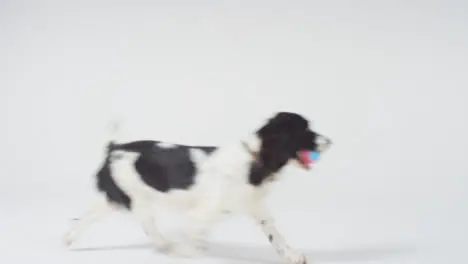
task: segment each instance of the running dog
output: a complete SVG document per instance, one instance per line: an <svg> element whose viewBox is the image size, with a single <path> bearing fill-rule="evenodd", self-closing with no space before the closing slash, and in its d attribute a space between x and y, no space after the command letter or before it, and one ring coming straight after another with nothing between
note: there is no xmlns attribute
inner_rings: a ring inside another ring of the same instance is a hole
<svg viewBox="0 0 468 264"><path fill-rule="evenodd" d="M68 247L91 224L116 210L125 210L134 215L156 248L165 252L187 257L198 256L204 248L204 240L211 228L227 215L234 214L246 214L258 224L278 254L288 262L302 264L307 262L305 255L290 247L281 233L277 230L274 219L266 206L265 201L272 183L280 178L282 169L289 164L295 164L306 170L312 169L314 161L307 159L303 153L312 151L323 154L333 145L330 139L314 131L306 118L299 114L290 112L278 112L267 121L259 129L242 140L223 146L193 146L170 144L161 141L143 140L127 142L117 142L115 138L110 139L104 160L96 175L96 188L100 198L96 202L81 218L76 219L64 239ZM185 243L171 243L160 233L155 223L152 206L164 206L185 211L187 215L184 233Z"/></svg>

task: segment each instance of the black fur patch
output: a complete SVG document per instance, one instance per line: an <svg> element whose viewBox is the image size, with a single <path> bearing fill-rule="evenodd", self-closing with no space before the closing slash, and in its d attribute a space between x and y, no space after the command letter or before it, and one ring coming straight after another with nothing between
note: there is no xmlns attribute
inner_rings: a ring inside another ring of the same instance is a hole
<svg viewBox="0 0 468 264"><path fill-rule="evenodd" d="M114 203L119 204L129 209L131 208L131 200L125 192L119 188L112 177L109 165L111 161L111 152L116 150L133 152L141 154L134 163L135 170L139 173L141 178L146 184L159 191L166 192L172 189L188 189L193 185L195 173L195 165L190 156L191 149L198 149L203 151L207 154L210 154L217 148L212 146L194 146L176 145L170 148L158 147L158 141L144 140L142 141L135 141L122 144L110 144L108 155L104 164L97 175L98 181L97 185L99 190L105 193L109 200Z"/></svg>
<svg viewBox="0 0 468 264"><path fill-rule="evenodd" d="M110 155L113 146L111 143L108 148L107 156L103 164L97 174L97 186L98 190L106 194L107 199L112 203L123 206L128 209L131 209L131 201L130 197L119 188L116 183L112 177L110 169L111 156Z"/></svg>

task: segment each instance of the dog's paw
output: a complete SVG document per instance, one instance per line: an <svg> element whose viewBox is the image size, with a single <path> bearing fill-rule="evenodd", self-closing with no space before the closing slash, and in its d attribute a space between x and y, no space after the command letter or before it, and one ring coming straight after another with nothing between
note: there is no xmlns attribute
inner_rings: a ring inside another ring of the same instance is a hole
<svg viewBox="0 0 468 264"><path fill-rule="evenodd" d="M153 247L155 251L165 254L166 254L171 251L174 246L173 243L167 242L169 241L165 241L162 243L153 243Z"/></svg>
<svg viewBox="0 0 468 264"><path fill-rule="evenodd" d="M67 247L67 248L71 246L73 243L75 239L75 238L72 232L69 232L67 233L63 236L62 241L63 246Z"/></svg>
<svg viewBox="0 0 468 264"><path fill-rule="evenodd" d="M201 248L196 246L184 243L180 243L182 244L175 244L168 248L168 250L166 251L168 255L176 257L193 258L197 258L202 256L203 252Z"/></svg>
<svg viewBox="0 0 468 264"><path fill-rule="evenodd" d="M209 244L207 240L204 238L202 239L200 239L196 240L195 244L194 245L197 249L203 252L207 251L209 246L208 244Z"/></svg>
<svg viewBox="0 0 468 264"><path fill-rule="evenodd" d="M306 264L308 263L307 256L304 254L293 252L289 254L288 255L287 257L290 264Z"/></svg>

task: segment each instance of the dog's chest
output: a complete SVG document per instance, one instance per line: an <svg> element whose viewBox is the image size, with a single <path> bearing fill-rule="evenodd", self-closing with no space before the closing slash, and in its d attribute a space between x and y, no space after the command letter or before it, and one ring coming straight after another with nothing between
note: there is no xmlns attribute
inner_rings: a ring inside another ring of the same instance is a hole
<svg viewBox="0 0 468 264"><path fill-rule="evenodd" d="M250 187L245 189L241 189L235 192L230 193L229 197L225 197L225 203L223 209L236 213L245 213L250 207L266 197L268 193L268 189L258 188L252 188Z"/></svg>
<svg viewBox="0 0 468 264"><path fill-rule="evenodd" d="M220 210L232 212L244 211L257 200L262 199L268 194L270 187L270 183L254 186L249 181L249 175L252 158L243 148L234 147L233 149L227 148L219 152L210 161L201 166L201 172L198 176L197 181L199 185L197 186L200 194L201 202L205 199L217 199Z"/></svg>
<svg viewBox="0 0 468 264"><path fill-rule="evenodd" d="M230 179L228 178L218 185L209 187L212 191L210 196L201 195L199 202L203 203L205 199L214 199L216 200L220 211L235 213L244 213L253 204L257 201L262 199L269 193L269 186L253 186L243 179L242 181L238 178ZM208 189L204 194L211 193Z"/></svg>

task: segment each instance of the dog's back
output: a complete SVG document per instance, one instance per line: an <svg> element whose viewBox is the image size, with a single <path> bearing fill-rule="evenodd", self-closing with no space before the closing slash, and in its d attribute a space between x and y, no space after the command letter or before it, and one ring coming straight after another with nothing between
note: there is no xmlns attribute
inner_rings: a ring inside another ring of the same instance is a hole
<svg viewBox="0 0 468 264"><path fill-rule="evenodd" d="M112 142L109 144L107 154L103 163L97 174L97 187L100 192L104 194L111 203L125 208L130 209L132 203L131 198L124 189L120 187L113 171L113 163L118 162L124 162L126 167L131 167L134 171L131 177L139 177L138 181L142 181L145 185L163 193L172 190L182 190L190 188L193 184L198 164L217 148L213 146L191 146L176 144L170 144L159 141L147 140L142 140L116 144ZM134 159L126 159L130 154Z"/></svg>

